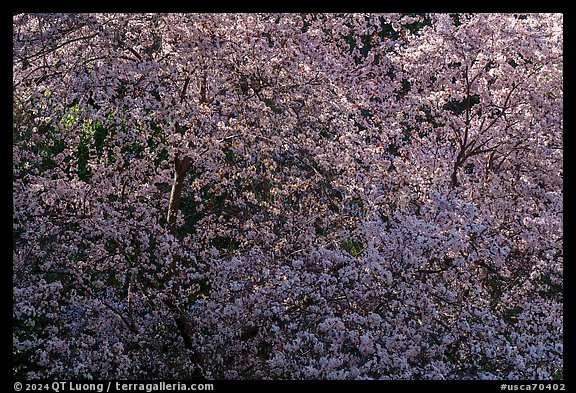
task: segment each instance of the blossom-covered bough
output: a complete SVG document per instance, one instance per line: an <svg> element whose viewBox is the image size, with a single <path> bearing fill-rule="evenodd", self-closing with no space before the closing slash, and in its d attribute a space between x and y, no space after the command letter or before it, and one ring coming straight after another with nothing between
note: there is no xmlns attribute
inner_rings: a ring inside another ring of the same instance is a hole
<svg viewBox="0 0 576 393"><path fill-rule="evenodd" d="M18 14L13 17L13 202L14 376L30 378L397 379L554 379L563 375L562 191L563 63L562 14L399 15L395 14Z"/></svg>

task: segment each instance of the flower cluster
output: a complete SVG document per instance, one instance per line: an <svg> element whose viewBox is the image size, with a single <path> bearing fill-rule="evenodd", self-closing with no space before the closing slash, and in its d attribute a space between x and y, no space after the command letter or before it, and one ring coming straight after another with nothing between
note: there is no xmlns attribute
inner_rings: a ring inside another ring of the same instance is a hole
<svg viewBox="0 0 576 393"><path fill-rule="evenodd" d="M13 16L13 334L14 376L35 378L390 379L545 379L563 377L563 145L563 18L554 14L35 14Z"/></svg>

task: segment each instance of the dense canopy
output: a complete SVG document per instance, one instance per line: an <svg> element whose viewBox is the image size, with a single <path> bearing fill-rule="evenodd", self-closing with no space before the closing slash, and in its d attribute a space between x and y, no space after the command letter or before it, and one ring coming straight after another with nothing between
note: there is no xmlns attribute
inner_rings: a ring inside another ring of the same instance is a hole
<svg viewBox="0 0 576 393"><path fill-rule="evenodd" d="M13 16L13 375L18 378L48 378L375 379L551 379L563 376L563 144L563 17L553 14L37 14Z"/></svg>

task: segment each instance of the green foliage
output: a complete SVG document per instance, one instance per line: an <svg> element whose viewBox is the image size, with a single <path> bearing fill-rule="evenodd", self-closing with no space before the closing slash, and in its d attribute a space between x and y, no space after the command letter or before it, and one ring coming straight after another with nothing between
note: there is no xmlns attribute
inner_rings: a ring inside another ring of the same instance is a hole
<svg viewBox="0 0 576 393"><path fill-rule="evenodd" d="M461 16L462 15L455 13L451 13L450 16L452 20L455 27L462 25Z"/></svg>
<svg viewBox="0 0 576 393"><path fill-rule="evenodd" d="M400 38L401 33L393 28L392 24L386 22L384 17L380 17L380 30L371 35L366 34L360 36L360 46L359 51L362 56L366 56L374 47L375 43L384 40L396 40ZM424 14L407 13L403 16L414 17L419 16L423 20L403 25L403 28L407 29L409 32L416 35L426 26L431 26L431 20ZM353 29L353 25L349 23L348 27L351 29L349 34L344 36L344 40L348 46L348 51L352 52L357 48L358 44L355 38L356 34ZM376 54L374 58L374 64L379 64L380 60L379 54ZM359 58L356 62L360 62ZM374 38L380 38L375 40Z"/></svg>
<svg viewBox="0 0 576 393"><path fill-rule="evenodd" d="M555 372L552 376L552 379L555 380L563 380L563 372L559 370L560 371Z"/></svg>
<svg viewBox="0 0 576 393"><path fill-rule="evenodd" d="M241 162L243 157L235 153L234 152L230 147L225 147L221 149L225 156L225 162L229 164L236 164Z"/></svg>
<svg viewBox="0 0 576 393"><path fill-rule="evenodd" d="M147 141L148 148L157 147L159 142L165 145L166 141L166 136L164 132L158 123L151 121L149 124L150 135ZM168 149L165 147L157 151L157 155L154 161L155 166L157 167L168 158Z"/></svg>
<svg viewBox="0 0 576 393"><path fill-rule="evenodd" d="M514 59L510 59L508 62L508 64L514 68L518 67L519 65Z"/></svg>
<svg viewBox="0 0 576 393"><path fill-rule="evenodd" d="M75 152L75 158L77 165L77 176L84 181L89 181L92 175L89 165L90 160L102 161L107 165L115 164L117 157L113 149L118 143L114 136L125 131L125 126L112 127L107 126L101 121L94 121L89 119L83 121L80 126L82 131ZM157 123L151 122L145 126L136 126L135 129L142 129L147 126L145 130L149 135L144 145L141 140L134 140L120 145L120 149L125 160L123 165L128 166L131 158L142 158L146 144L150 148L156 148L159 143L164 143L166 139L162 129ZM50 157L64 150L65 144L63 139L48 138L44 145L48 153L41 169L50 169L55 166ZM69 130L77 120L73 113L80 110L74 105L72 111L66 114L60 122ZM159 150L154 162L157 166L167 159L169 151L165 147ZM116 114L110 113L108 117L112 120Z"/></svg>
<svg viewBox="0 0 576 393"><path fill-rule="evenodd" d="M53 158L56 155L64 151L66 147L66 143L61 139L46 139L40 143L40 149L42 158L38 170L43 171L54 169L57 165ZM65 162L70 160L68 158Z"/></svg>
<svg viewBox="0 0 576 393"><path fill-rule="evenodd" d="M362 242L358 240L353 239L349 239L341 242L340 245L341 249L348 253L349 254L353 257L357 257L361 255L361 254L364 250L364 246Z"/></svg>
<svg viewBox="0 0 576 393"><path fill-rule="evenodd" d="M109 133L107 128L103 126L102 122L94 122L93 127L93 133L94 143L97 153L100 157L104 152L105 144L105 140Z"/></svg>
<svg viewBox="0 0 576 393"><path fill-rule="evenodd" d="M554 298L563 297L563 287L562 280L557 278L558 279L554 280L553 274L550 270L542 274L539 280L540 284L544 284L542 286L543 289L539 290L539 295L545 298Z"/></svg>
<svg viewBox="0 0 576 393"><path fill-rule="evenodd" d="M409 16L413 16L411 17L419 16L423 19L421 21L417 21L409 24L405 24L404 27L408 29L412 34L419 34L422 29L427 26L431 26L432 22L429 17L428 18L426 14L418 13L410 13L405 15Z"/></svg>
<svg viewBox="0 0 576 393"><path fill-rule="evenodd" d="M232 252L238 250L241 243L237 240L232 237L228 236L218 236L220 237L215 237L211 242L213 247L214 247L219 250L225 250L229 252Z"/></svg>
<svg viewBox="0 0 576 393"><path fill-rule="evenodd" d="M283 113L283 109L274 102L274 100L267 98L263 98L264 103L271 109L273 113L277 114L281 114Z"/></svg>
<svg viewBox="0 0 576 393"><path fill-rule="evenodd" d="M472 107L480 102L480 96L477 94L466 97L462 101L453 100L449 101L444 105L444 109L448 110L457 115L461 115L464 111L472 108Z"/></svg>
<svg viewBox="0 0 576 393"><path fill-rule="evenodd" d="M478 362L478 364L483 372L494 372L498 370L498 364L490 359L485 353L482 353Z"/></svg>
<svg viewBox="0 0 576 393"><path fill-rule="evenodd" d="M83 134L80 138L77 148L78 177L82 180L87 182L91 179L92 174L88 166L90 155L90 138L88 134Z"/></svg>
<svg viewBox="0 0 576 393"><path fill-rule="evenodd" d="M517 306L503 310L502 317L506 322L511 323L515 323L518 321L518 317L524 310L521 306Z"/></svg>
<svg viewBox="0 0 576 393"><path fill-rule="evenodd" d="M473 163L469 163L465 165L463 169L464 169L464 173L469 174L473 174L475 168L475 164Z"/></svg>
<svg viewBox="0 0 576 393"><path fill-rule="evenodd" d="M491 305L494 309L498 303L502 294L502 283L496 276L492 276L487 278L485 282L486 288L489 292L491 299Z"/></svg>
<svg viewBox="0 0 576 393"><path fill-rule="evenodd" d="M397 101L398 100L399 100L403 97L410 91L411 87L411 85L409 81L405 78L401 80L401 88L395 93Z"/></svg>

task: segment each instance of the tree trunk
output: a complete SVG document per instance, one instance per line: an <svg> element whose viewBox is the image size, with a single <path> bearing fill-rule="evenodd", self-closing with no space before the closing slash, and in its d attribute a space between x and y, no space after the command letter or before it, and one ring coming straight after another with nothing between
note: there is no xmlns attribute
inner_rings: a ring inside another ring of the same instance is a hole
<svg viewBox="0 0 576 393"><path fill-rule="evenodd" d="M451 175L451 187L453 188L457 187L459 183L458 180L457 176L457 172L460 166L460 165L458 162L454 164L453 171Z"/></svg>
<svg viewBox="0 0 576 393"><path fill-rule="evenodd" d="M171 232L175 232L177 215L179 210L183 186L184 184L184 179L191 164L191 159L188 157L184 157L181 161L177 156L174 161L174 176L168 209L167 216L167 225Z"/></svg>
<svg viewBox="0 0 576 393"><path fill-rule="evenodd" d="M181 159L175 156L174 165L174 176L167 213L167 225L170 231L174 234L176 230L176 223L177 215L179 210L183 187L186 174L191 165L191 160L188 156ZM185 312L181 309L170 299L165 299L164 301L171 311L177 327L184 341L185 347L193 351L192 342L192 335L193 331L188 322Z"/></svg>
<svg viewBox="0 0 576 393"><path fill-rule="evenodd" d="M451 176L451 187L454 188L458 186L459 185L458 178L458 174L457 174L459 169L464 163L466 159L465 151L462 147L458 154L454 163L453 170Z"/></svg>

